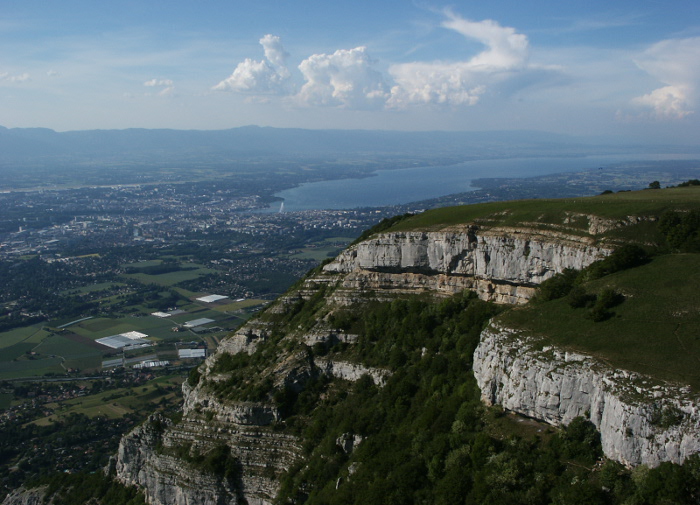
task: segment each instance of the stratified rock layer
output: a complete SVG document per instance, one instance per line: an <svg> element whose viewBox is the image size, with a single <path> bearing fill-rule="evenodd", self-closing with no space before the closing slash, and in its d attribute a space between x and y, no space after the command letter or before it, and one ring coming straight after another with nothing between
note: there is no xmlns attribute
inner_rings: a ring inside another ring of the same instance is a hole
<svg viewBox="0 0 700 505"><path fill-rule="evenodd" d="M629 466L642 464L654 467L665 461L681 463L689 456L700 452L700 416L697 399L691 400L689 388L660 383L640 375L613 369L589 356L567 352L546 346L536 339L525 337L512 330L491 325L482 333L480 343L474 354L474 373L485 403L500 405L506 409L556 425L567 424L576 417L582 416L591 421L600 432L603 451L607 457Z"/></svg>
<svg viewBox="0 0 700 505"><path fill-rule="evenodd" d="M468 289L474 291L484 300L511 304L524 303L532 296L537 285L567 268L581 269L610 253L609 249L595 245L590 237L568 235L523 229L505 228L482 230L474 225L448 231L430 232L399 232L382 234L349 248L323 268L323 272L345 274L342 284L344 289L366 291L372 290L408 293L427 291L449 295Z"/></svg>

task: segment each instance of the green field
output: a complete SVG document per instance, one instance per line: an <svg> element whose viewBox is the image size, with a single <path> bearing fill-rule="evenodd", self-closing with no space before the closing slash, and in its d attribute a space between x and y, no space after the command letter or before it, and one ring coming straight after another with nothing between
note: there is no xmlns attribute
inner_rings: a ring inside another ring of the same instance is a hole
<svg viewBox="0 0 700 505"><path fill-rule="evenodd" d="M606 276L585 286L590 293L597 293L606 288L613 288L624 295L625 301L611 310L614 314L610 319L596 323L585 317L587 309L573 309L565 298L539 304L533 304L510 311L501 316L505 324L523 329L533 335L546 335L546 339L557 345L595 355L618 367L650 375L661 379L689 383L696 391L700 391L700 282L700 254L675 254L656 257L648 264Z"/></svg>
<svg viewBox="0 0 700 505"><path fill-rule="evenodd" d="M0 350L0 362L7 361L11 361L16 359L24 355L32 350L35 346L35 344L22 342Z"/></svg>
<svg viewBox="0 0 700 505"><path fill-rule="evenodd" d="M126 278L136 280L145 284L156 284L165 287L169 287L184 281L196 279L197 277L211 273L216 273L216 271L198 264L192 263L185 263L181 265L184 268L194 268L191 270L182 270L156 275L152 275L140 272L138 273L122 274ZM156 265L161 264L156 262Z"/></svg>
<svg viewBox="0 0 700 505"><path fill-rule="evenodd" d="M213 306L213 310L220 312L233 312L241 310L252 307L259 306L268 302L266 300L258 299L248 299L238 302L234 302L222 305Z"/></svg>
<svg viewBox="0 0 700 505"><path fill-rule="evenodd" d="M39 345L35 348L35 352L50 356L54 355L63 357L67 359L73 359L96 356L101 356L104 352L98 348L90 346L75 340L73 340L61 335L54 335L47 338Z"/></svg>
<svg viewBox="0 0 700 505"><path fill-rule="evenodd" d="M31 360L23 359L16 361L0 361L0 380L36 376L42 376L48 373L62 374L66 371L61 365L61 358L47 358L45 359L39 359Z"/></svg>
<svg viewBox="0 0 700 505"><path fill-rule="evenodd" d="M49 333L42 329L44 325L40 323L35 325L19 328L17 328L0 333L0 350L10 347L22 342L27 343L38 343L49 334Z"/></svg>

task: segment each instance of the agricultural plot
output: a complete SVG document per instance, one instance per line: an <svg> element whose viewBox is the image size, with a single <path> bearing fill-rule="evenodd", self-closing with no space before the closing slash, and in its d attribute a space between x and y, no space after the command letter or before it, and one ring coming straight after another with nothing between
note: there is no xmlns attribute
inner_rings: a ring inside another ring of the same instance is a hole
<svg viewBox="0 0 700 505"><path fill-rule="evenodd" d="M16 328L5 332L0 333L0 350L13 346L19 343L38 343L49 334L47 331L43 330L43 324L36 324L34 325L20 328Z"/></svg>
<svg viewBox="0 0 700 505"><path fill-rule="evenodd" d="M61 358L34 359L19 359L15 361L0 361L0 380L36 376L42 376L50 373L59 374L65 373L65 369L61 365L62 361Z"/></svg>
<svg viewBox="0 0 700 505"><path fill-rule="evenodd" d="M145 284L156 284L165 287L169 287L184 281L192 280L204 275L212 273L216 273L216 271L198 264L192 263L186 263L178 270L160 274L151 274L144 272L122 274L127 278L136 280Z"/></svg>
<svg viewBox="0 0 700 505"><path fill-rule="evenodd" d="M219 305L212 307L215 311L227 313L239 311L256 307L261 306L264 304L269 303L268 301L260 299L247 299L245 300L232 302L223 305Z"/></svg>

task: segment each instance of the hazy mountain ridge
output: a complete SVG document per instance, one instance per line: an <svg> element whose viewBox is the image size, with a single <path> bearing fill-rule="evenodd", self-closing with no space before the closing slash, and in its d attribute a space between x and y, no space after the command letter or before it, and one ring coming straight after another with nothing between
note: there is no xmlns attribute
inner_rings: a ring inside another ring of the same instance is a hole
<svg viewBox="0 0 700 505"><path fill-rule="evenodd" d="M116 154L157 153L171 155L184 152L256 154L271 155L309 153L325 154L332 153L394 153L464 152L476 148L479 155L498 154L500 149L512 151L580 151L592 146L614 149L621 144L619 139L580 137L536 131L485 131L463 132L437 131L415 132L356 130L313 130L248 126L223 130L181 130L157 129L93 130L59 132L44 128L0 128L0 149L3 158L15 158L20 159L62 155L109 156Z"/></svg>

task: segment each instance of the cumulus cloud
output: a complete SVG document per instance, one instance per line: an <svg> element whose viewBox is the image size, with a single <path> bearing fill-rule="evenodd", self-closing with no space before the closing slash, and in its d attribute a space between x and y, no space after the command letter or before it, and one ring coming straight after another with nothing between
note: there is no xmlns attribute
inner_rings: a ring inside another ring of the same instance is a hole
<svg viewBox="0 0 700 505"><path fill-rule="evenodd" d="M698 100L698 86L700 86L700 37L665 40L653 45L634 61L638 67L645 71L665 85L633 100L633 104L649 109L654 117L661 118L676 119L685 117L693 113Z"/></svg>
<svg viewBox="0 0 700 505"><path fill-rule="evenodd" d="M296 97L301 103L309 105L326 105L360 109L367 109L383 107L388 96L388 88L381 73L372 68L372 61L367 52L367 47L359 47L349 50L338 50L331 54L315 54L304 60L298 67L304 77L305 83Z"/></svg>
<svg viewBox="0 0 700 505"><path fill-rule="evenodd" d="M156 94L160 96L164 96L171 95L174 91L174 84L172 80L168 79L152 79L143 83L144 86L149 87L161 87L162 89Z"/></svg>
<svg viewBox="0 0 700 505"><path fill-rule="evenodd" d="M268 34L258 41L263 47L266 59L259 61L247 59L237 65L232 74L211 89L222 91L232 91L241 93L260 94L284 94L287 89L287 82L291 76L286 66L286 60L288 56L282 45L279 37Z"/></svg>
<svg viewBox="0 0 700 505"><path fill-rule="evenodd" d="M529 43L525 35L517 33L513 28L500 26L496 21L486 20L477 22L464 19L448 11L447 20L443 22L442 26L457 32L467 38L477 40L485 45L486 49L467 60L453 63L437 62L418 62L390 66L389 71L397 85L392 88L388 104L393 107L404 107L415 103L432 104L474 105L491 84L501 81L526 67Z"/></svg>
<svg viewBox="0 0 700 505"><path fill-rule="evenodd" d="M289 55L282 46L280 37L267 34L258 42L263 46L265 57L276 69L280 75L287 76L290 74L286 66L286 61Z"/></svg>

